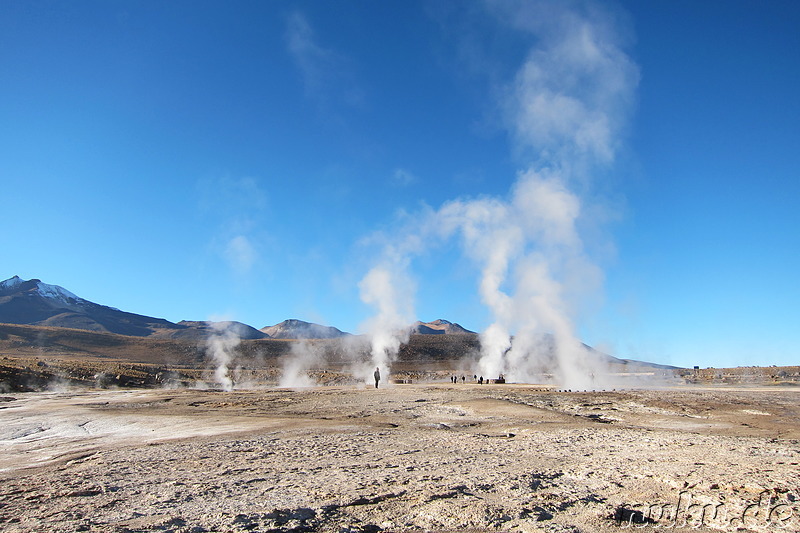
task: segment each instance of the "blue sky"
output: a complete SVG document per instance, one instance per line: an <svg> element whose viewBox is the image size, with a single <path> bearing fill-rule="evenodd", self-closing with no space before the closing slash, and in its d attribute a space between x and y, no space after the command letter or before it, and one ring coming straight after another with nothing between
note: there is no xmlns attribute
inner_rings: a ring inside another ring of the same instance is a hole
<svg viewBox="0 0 800 533"><path fill-rule="evenodd" d="M483 256L456 235L432 231L448 205L512 204L527 171L575 163L559 134L571 124L555 122L543 133L544 116L520 117L521 103L536 89L562 88L611 120L609 155L595 155L557 182L581 206L570 254L546 262L570 303L566 313L577 337L616 355L681 365L723 366L798 363L800 241L800 5L796 2L416 2L47 2L10 0L0 3L0 171L2 195L1 277L39 278L99 303L171 320L229 318L260 328L294 317L360 332L375 312L364 299L363 279L374 265L393 260L404 281L396 287L417 319L445 318L481 332L497 318L480 289ZM594 91L595 70L571 71L547 55L574 18L585 22L610 48L622 81ZM526 86L525 65L541 67L536 88ZM557 270L576 257L582 270ZM516 290L510 275L499 286L508 293ZM398 256L388 252L401 242L412 244ZM541 243L525 241L528 260ZM563 81L573 75L587 78L573 86ZM521 272L527 260L515 259L514 272Z"/></svg>

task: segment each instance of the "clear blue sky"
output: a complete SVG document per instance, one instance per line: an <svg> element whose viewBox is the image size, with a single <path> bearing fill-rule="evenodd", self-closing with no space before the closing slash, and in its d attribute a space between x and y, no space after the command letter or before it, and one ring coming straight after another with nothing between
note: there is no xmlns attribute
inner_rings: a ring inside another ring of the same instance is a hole
<svg viewBox="0 0 800 533"><path fill-rule="evenodd" d="M580 200L581 255L600 274L570 318L580 339L620 356L681 365L724 366L800 363L800 205L800 2L697 1L513 3L453 2L149 2L115 1L50 2L6 0L0 3L0 222L0 277L40 278L95 302L175 321L225 317L261 327L295 317L357 332L373 311L359 299L359 282L382 255L380 243L408 234L402 228L453 201L511 201L515 184L540 150L558 151L557 138L526 137L510 94L545 36L561 30L547 18L568 11L602 24L602 33L623 55L628 74L620 98L611 98L614 156L567 183L571 195ZM423 321L445 318L481 332L492 320L479 291L481 265L454 238L424 238L405 269L414 286L414 314ZM543 62L548 81L568 76L555 61Z"/></svg>

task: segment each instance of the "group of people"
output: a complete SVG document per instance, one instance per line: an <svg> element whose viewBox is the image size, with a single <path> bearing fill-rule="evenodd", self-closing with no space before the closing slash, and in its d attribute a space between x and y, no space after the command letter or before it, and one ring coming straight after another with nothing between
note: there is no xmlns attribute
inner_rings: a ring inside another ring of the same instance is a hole
<svg viewBox="0 0 800 533"><path fill-rule="evenodd" d="M473 375L473 380L481 385L485 383L489 385L490 381L487 377L486 379L482 376ZM375 388L378 388L381 377L379 367L376 367L373 376L375 380ZM457 384L459 381L459 377L453 374L450 378L452 384ZM463 374L460 378L461 383L466 383L466 378ZM499 383L504 381L502 373L497 381Z"/></svg>
<svg viewBox="0 0 800 533"><path fill-rule="evenodd" d="M473 375L473 380L479 384L485 384L483 383L489 384L490 382L489 378L484 378L483 376ZM454 375L450 377L451 383L456 384L460 382L462 383L466 383L466 378L463 374L460 378ZM502 377L498 379L502 379Z"/></svg>

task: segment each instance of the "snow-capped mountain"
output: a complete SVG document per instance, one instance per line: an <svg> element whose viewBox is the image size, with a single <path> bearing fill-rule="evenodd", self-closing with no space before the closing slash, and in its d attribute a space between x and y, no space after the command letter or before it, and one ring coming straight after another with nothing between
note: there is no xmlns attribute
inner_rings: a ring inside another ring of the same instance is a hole
<svg viewBox="0 0 800 533"><path fill-rule="evenodd" d="M38 279L24 280L16 276L0 283L0 322L7 323L64 327L139 336L146 336L180 327L166 320L129 313L88 301L59 286L47 284Z"/></svg>
<svg viewBox="0 0 800 533"><path fill-rule="evenodd" d="M326 339L343 337L351 334L330 326L325 326L296 319L288 319L278 324L261 328L260 331L275 339Z"/></svg>
<svg viewBox="0 0 800 533"><path fill-rule="evenodd" d="M39 296L53 302L55 304L70 307L79 306L87 302L60 286L46 284L37 279L25 281L15 275L11 278L0 283L0 294L18 292L22 291L35 293Z"/></svg>

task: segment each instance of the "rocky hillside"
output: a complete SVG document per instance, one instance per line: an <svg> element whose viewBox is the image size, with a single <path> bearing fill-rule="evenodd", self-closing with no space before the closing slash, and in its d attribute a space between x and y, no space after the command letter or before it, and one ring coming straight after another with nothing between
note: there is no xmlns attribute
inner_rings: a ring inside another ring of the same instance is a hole
<svg viewBox="0 0 800 533"><path fill-rule="evenodd" d="M432 322L424 322L418 321L412 326L411 331L412 334L420 334L424 335L435 334L475 334L475 333L464 328L457 323L453 323L443 319L438 319Z"/></svg>
<svg viewBox="0 0 800 533"><path fill-rule="evenodd" d="M311 323L296 319L288 319L278 324L261 328L259 331L274 339L329 339L345 337L351 334L342 331L334 327Z"/></svg>

